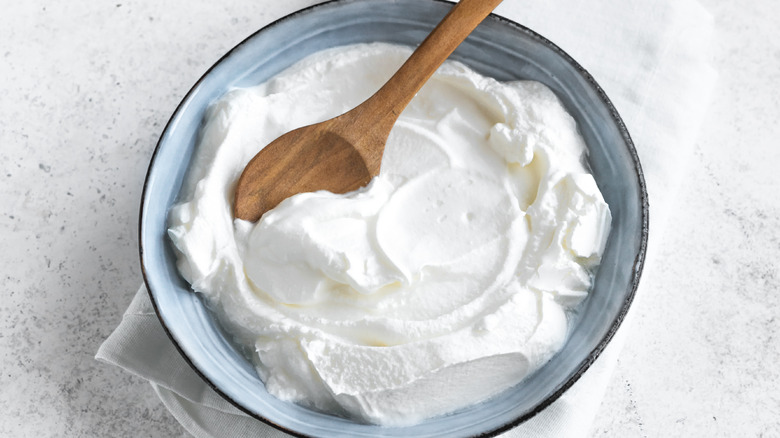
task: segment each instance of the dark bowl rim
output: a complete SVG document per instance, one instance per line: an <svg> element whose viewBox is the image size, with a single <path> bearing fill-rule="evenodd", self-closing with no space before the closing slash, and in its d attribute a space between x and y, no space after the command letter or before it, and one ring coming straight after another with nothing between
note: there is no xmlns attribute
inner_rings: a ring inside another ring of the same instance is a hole
<svg viewBox="0 0 780 438"><path fill-rule="evenodd" d="M600 355L614 336L626 316L636 294L644 265L647 248L649 228L649 204L644 175L635 146L625 125L618 112L604 91L591 74L566 52L551 41L527 27L492 12L488 18L507 25L541 43L551 49L578 71L598 95L609 112L627 146L636 171L637 182L640 190L641 206L641 236L639 250L634 261L630 284L630 290L608 331L598 344L581 363L573 375L560 387L530 411L513 420L486 432L473 436L481 438L493 437L509 430L527 421L545 409L576 383ZM303 438L317 438L287 428L251 411L234 400L213 383L194 363L175 338L162 316L147 276L143 242L143 218L150 175L155 163L162 142L172 122L193 93L211 72L227 58L259 33L302 15L307 14L324 7L333 7L337 4L352 3L372 0L328 0L293 12L275 20L253 32L223 55L208 68L193 85L176 107L161 133L152 155L145 178L141 197L138 229L139 235L139 254L143 279L155 312L165 332L185 361L208 386L223 398L247 415L290 435ZM455 6L454 2L447 0L425 0Z"/></svg>

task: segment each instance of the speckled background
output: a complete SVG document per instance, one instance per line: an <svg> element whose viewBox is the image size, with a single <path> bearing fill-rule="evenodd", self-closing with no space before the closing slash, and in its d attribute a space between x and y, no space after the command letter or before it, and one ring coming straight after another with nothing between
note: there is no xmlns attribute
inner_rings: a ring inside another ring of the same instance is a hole
<svg viewBox="0 0 780 438"><path fill-rule="evenodd" d="M159 133L181 98L202 73L228 49L267 22L310 4L312 0L200 1L121 1L74 0L67 2L32 0L20 2L3 1L0 22L0 258L3 297L0 305L0 437L54 436L75 437L171 437L187 435L143 381L93 359L96 349L117 324L141 281L137 252L137 215L144 174ZM591 433L595 436L766 436L780 436L780 342L778 338L780 291L780 179L775 172L780 162L780 27L780 3L773 0L742 1L700 0L716 17L715 64L721 77L683 186L674 194L675 206L655 261L644 273L644 295L639 298L631 334Z"/></svg>

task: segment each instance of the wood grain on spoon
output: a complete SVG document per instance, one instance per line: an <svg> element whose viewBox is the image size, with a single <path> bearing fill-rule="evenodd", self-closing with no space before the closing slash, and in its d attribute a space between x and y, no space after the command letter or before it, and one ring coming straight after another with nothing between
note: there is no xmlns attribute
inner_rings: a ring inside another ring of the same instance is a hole
<svg viewBox="0 0 780 438"><path fill-rule="evenodd" d="M235 190L234 213L236 218L257 222L263 214L294 194L319 190L326 190L336 193L346 193L364 186L379 173L385 143L399 115L423 85L455 49L502 0L461 0L436 27L410 57L380 90L367 100L349 112L324 122L299 128L283 135L266 146L248 163L239 179Z"/></svg>

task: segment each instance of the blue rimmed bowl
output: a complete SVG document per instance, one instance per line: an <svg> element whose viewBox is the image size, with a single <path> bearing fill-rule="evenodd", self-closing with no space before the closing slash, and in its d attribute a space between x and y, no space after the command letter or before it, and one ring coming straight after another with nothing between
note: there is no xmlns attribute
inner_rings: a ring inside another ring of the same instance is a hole
<svg viewBox="0 0 780 438"><path fill-rule="evenodd" d="M624 125L612 104L591 76L560 48L527 28L495 15L489 16L451 56L483 74L502 80L532 79L544 83L556 93L577 122L588 147L588 162L613 215L612 229L592 293L583 303L566 344L545 366L518 385L489 400L410 427L390 428L368 425L314 411L276 399L268 393L249 361L243 356L176 270L175 256L166 234L168 209L175 203L192 154L203 117L208 105L231 88L260 84L307 55L334 46L378 41L417 46L453 5L440 0L337 0L307 8L279 20L253 34L225 55L197 82L178 107L163 132L153 156L145 182L140 215L140 251L144 277L160 321L186 360L216 391L246 413L291 434L305 436L404 437L418 436L439 437L492 436L523 422L547 407L574 383L595 360L617 330L633 299L643 265L648 231L648 205L642 172L634 147Z"/></svg>

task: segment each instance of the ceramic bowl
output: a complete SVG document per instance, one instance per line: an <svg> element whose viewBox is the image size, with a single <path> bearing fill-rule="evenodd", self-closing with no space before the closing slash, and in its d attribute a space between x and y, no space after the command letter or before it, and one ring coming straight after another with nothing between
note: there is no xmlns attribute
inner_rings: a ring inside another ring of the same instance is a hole
<svg viewBox="0 0 780 438"><path fill-rule="evenodd" d="M545 366L516 386L486 401L410 427L390 428L364 424L318 412L276 399L267 392L249 361L242 356L210 314L201 299L177 273L174 254L166 234L166 215L177 198L207 106L232 87L251 86L263 82L309 54L338 45L379 41L417 46L453 5L440 0L337 0L304 9L281 19L256 32L225 55L197 82L176 110L162 134L151 161L144 188L140 220L141 261L146 284L162 324L187 361L219 393L249 415L298 436L404 437L419 436L492 436L521 423L550 405L582 375L608 343L627 311L635 293L642 268L647 238L648 206L642 173L634 146L616 110L592 77L565 52L533 31L496 15L489 16L451 56L484 75L503 80L533 79L550 86L576 120L588 147L588 159L596 180L611 209L614 223L591 295L583 302L567 343Z"/></svg>

